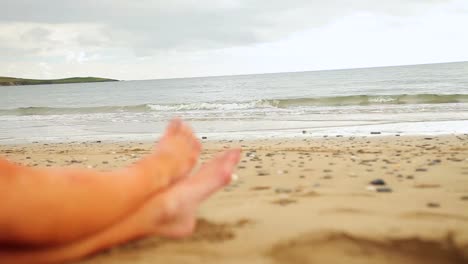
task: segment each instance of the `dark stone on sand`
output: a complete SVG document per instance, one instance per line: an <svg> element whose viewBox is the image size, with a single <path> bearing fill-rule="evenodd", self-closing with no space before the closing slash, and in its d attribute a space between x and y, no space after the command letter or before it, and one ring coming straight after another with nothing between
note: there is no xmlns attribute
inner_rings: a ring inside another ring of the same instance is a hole
<svg viewBox="0 0 468 264"><path fill-rule="evenodd" d="M304 130L303 129L302 134L306 134L306 130Z"/></svg>
<svg viewBox="0 0 468 264"><path fill-rule="evenodd" d="M384 180L380 179L375 179L376 180L372 180L370 183L370 184L375 185L384 185L386 184Z"/></svg>
<svg viewBox="0 0 468 264"><path fill-rule="evenodd" d="M381 132L375 131L374 132L370 132L370 134L381 134Z"/></svg>
<svg viewBox="0 0 468 264"><path fill-rule="evenodd" d="M440 207L440 204L432 202L428 202L430 203L427 203L427 207L436 208Z"/></svg>
<svg viewBox="0 0 468 264"><path fill-rule="evenodd" d="M108 164L108 161L102 161L102 164Z"/></svg>
<svg viewBox="0 0 468 264"><path fill-rule="evenodd" d="M425 172L428 170L425 168L418 168L414 171L421 172Z"/></svg>
<svg viewBox="0 0 468 264"><path fill-rule="evenodd" d="M399 137L401 135L397 134L395 136Z"/></svg>
<svg viewBox="0 0 468 264"><path fill-rule="evenodd" d="M392 189L389 187L377 187L376 190L378 192L392 192Z"/></svg>
<svg viewBox="0 0 468 264"><path fill-rule="evenodd" d="M97 141L95 142L97 143L101 143L103 141L99 140Z"/></svg>
<svg viewBox="0 0 468 264"><path fill-rule="evenodd" d="M256 175L259 176L268 176L269 174L268 173L260 172Z"/></svg>
<svg viewBox="0 0 468 264"><path fill-rule="evenodd" d="M459 198L462 200L467 201L468 201L468 196L463 196Z"/></svg>
<svg viewBox="0 0 468 264"><path fill-rule="evenodd" d="M207 137L206 136L202 136L202 139L207 139Z"/></svg>

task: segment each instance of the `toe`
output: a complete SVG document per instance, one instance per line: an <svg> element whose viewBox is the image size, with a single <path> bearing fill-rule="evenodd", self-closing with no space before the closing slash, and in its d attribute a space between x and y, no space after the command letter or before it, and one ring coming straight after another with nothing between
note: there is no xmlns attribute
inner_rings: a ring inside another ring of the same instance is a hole
<svg viewBox="0 0 468 264"><path fill-rule="evenodd" d="M194 153L194 156L197 156L201 149L201 144L196 137L192 129L188 124L182 123L181 127L181 131L180 135L186 140L186 143Z"/></svg>
<svg viewBox="0 0 468 264"><path fill-rule="evenodd" d="M202 166L200 170L192 177L185 180L183 184L172 190L178 194L184 196L186 200L192 203L197 204L230 182L233 171L240 158L240 150L230 150L218 155L213 159Z"/></svg>
<svg viewBox="0 0 468 264"><path fill-rule="evenodd" d="M177 118L174 118L169 124L166 131L166 134L171 135L178 134L181 130L183 126L183 124L181 120Z"/></svg>
<svg viewBox="0 0 468 264"><path fill-rule="evenodd" d="M195 137L192 128L187 124L182 122L181 127L181 135L190 140Z"/></svg>

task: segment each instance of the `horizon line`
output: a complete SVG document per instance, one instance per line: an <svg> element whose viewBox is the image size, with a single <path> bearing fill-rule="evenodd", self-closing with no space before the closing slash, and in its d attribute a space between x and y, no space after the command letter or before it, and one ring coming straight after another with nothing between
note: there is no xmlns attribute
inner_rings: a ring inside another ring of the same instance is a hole
<svg viewBox="0 0 468 264"><path fill-rule="evenodd" d="M334 68L311 70L285 71L273 72L246 73L234 74L211 75L193 76L176 77L160 78L136 79L121 79L112 77L92 76L88 76L86 77L102 78L109 79L113 79L119 81L141 81L164 80L186 79L205 78L228 77L240 76L257 75L281 74L288 73L294 73L317 72L331 71L352 70L362 69L385 68L395 67L414 66L429 65L436 64L440 64L461 63L468 62L468 60L461 61L436 62L432 63L422 63L408 64L392 65L370 66L357 67L345 68ZM75 75L71 77L50 78L46 79L37 78L21 77L2 76L7 77L22 79L49 80L61 79L74 78L85 78L86 76L82 76Z"/></svg>
<svg viewBox="0 0 468 264"><path fill-rule="evenodd" d="M468 60L464 61L450 61L446 62L424 63L407 64L395 65L373 66L367 67L362 67L340 68L321 69L317 70L306 70L278 72L272 72L250 73L235 74L215 75L196 76L176 77L163 78L143 79L138 79L118 80L121 81L140 81L163 80L186 79L203 78L226 77L240 76L257 75L279 74L286 73L294 73L315 72L332 71L349 70L381 68L399 67L408 66L417 66L426 65L439 64L462 63L468 62Z"/></svg>

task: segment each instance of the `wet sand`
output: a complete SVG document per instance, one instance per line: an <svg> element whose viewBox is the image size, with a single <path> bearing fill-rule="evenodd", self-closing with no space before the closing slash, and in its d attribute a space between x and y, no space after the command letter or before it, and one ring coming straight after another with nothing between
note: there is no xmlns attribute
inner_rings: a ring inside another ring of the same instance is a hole
<svg viewBox="0 0 468 264"><path fill-rule="evenodd" d="M205 203L199 211L199 224L194 236L181 240L149 238L120 246L78 262L83 264L120 263L370 263L468 263L468 135L446 136L423 136L419 137L401 136L311 138L283 140L217 141L202 140L204 145L202 160L206 160L219 151L232 147L243 147L243 157L232 183ZM127 165L150 151L153 143L143 142L77 142L71 143L12 145L0 145L0 155L29 166L70 166L95 168L105 170Z"/></svg>

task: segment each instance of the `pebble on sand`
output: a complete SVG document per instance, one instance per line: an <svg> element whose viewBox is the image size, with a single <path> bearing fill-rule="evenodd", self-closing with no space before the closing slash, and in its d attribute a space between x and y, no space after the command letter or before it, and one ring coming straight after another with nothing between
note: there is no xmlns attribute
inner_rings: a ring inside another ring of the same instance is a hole
<svg viewBox="0 0 468 264"><path fill-rule="evenodd" d="M383 192L392 192L392 189L389 187L384 186L378 187L370 185L366 187L366 190L370 191Z"/></svg>
<svg viewBox="0 0 468 264"><path fill-rule="evenodd" d="M373 131L375 132L370 132L370 134L375 134L373 135L377 134L381 134L381 132Z"/></svg>
<svg viewBox="0 0 468 264"><path fill-rule="evenodd" d="M369 183L372 185L384 185L386 184L384 180L380 179L377 179L373 180Z"/></svg>
<svg viewBox="0 0 468 264"><path fill-rule="evenodd" d="M376 190L378 192L392 192L392 189L389 187L377 187Z"/></svg>

